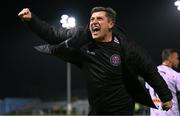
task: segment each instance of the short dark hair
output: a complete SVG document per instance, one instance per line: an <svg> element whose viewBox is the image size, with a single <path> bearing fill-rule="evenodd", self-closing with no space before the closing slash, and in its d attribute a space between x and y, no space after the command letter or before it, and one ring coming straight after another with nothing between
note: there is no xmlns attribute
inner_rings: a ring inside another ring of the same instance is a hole
<svg viewBox="0 0 180 116"><path fill-rule="evenodd" d="M105 7L100 6L92 8L91 12L91 16L94 12L105 11L106 12L106 16L109 18L115 23L116 19L116 11L109 7Z"/></svg>
<svg viewBox="0 0 180 116"><path fill-rule="evenodd" d="M162 52L161 57L162 55L162 61L164 61L168 59L170 55L174 53L178 53L178 50L174 49L171 49L167 48L169 49L164 49Z"/></svg>

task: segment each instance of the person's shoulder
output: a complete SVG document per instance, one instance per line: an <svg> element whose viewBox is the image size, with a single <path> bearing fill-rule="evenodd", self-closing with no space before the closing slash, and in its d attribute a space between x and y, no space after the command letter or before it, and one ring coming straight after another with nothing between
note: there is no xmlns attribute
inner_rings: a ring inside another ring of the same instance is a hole
<svg viewBox="0 0 180 116"><path fill-rule="evenodd" d="M160 65L159 65L156 67L160 70L165 70L168 71L166 70L175 71L170 67L166 66L162 64Z"/></svg>
<svg viewBox="0 0 180 116"><path fill-rule="evenodd" d="M175 73L173 69L172 68L161 64L161 65L158 66L157 69L158 67L158 72L161 73L162 73L170 77L174 77Z"/></svg>
<svg viewBox="0 0 180 116"><path fill-rule="evenodd" d="M158 65L157 68L159 73L162 73L167 74L168 72L167 73L168 70L166 66L162 65Z"/></svg>
<svg viewBox="0 0 180 116"><path fill-rule="evenodd" d="M157 67L159 70L165 68L163 65L158 65Z"/></svg>

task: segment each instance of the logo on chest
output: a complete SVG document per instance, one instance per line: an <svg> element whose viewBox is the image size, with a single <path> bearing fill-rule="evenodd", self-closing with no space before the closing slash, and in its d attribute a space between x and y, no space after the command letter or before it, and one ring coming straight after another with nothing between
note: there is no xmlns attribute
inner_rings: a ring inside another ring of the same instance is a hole
<svg viewBox="0 0 180 116"><path fill-rule="evenodd" d="M113 54L110 58L110 62L113 66L117 66L121 64L121 59L119 55L115 54Z"/></svg>
<svg viewBox="0 0 180 116"><path fill-rule="evenodd" d="M96 55L95 52L87 50L86 53L92 55Z"/></svg>

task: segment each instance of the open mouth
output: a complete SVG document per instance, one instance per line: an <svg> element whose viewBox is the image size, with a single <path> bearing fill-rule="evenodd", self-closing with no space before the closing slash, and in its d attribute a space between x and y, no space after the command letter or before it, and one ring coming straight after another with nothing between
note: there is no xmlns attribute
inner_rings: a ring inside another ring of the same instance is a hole
<svg viewBox="0 0 180 116"><path fill-rule="evenodd" d="M100 27L92 27L92 32L96 32L100 31Z"/></svg>

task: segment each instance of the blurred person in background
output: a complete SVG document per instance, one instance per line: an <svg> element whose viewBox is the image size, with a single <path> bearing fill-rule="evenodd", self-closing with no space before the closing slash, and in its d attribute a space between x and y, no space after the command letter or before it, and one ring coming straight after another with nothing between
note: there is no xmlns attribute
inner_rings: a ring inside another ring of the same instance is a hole
<svg viewBox="0 0 180 116"><path fill-rule="evenodd" d="M173 96L172 103L173 101L173 105L172 108L167 111L163 111L162 107L161 106L162 102L154 89L146 83L147 90L148 88L150 93L150 94L154 103L158 109L151 108L150 111L150 115L153 116L180 116L179 112L179 108L177 96L177 91L180 91L180 73L176 72L175 69L177 69L179 64L179 54L177 50L173 49L164 49L162 52L162 64L157 67L160 74L166 82L168 86L169 90L170 89Z"/></svg>

